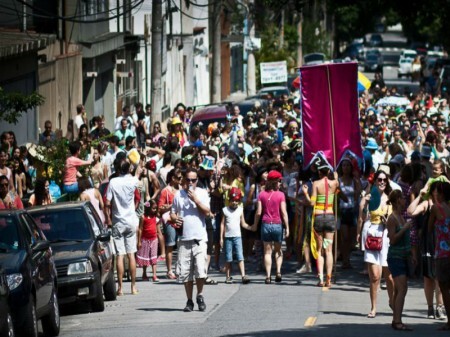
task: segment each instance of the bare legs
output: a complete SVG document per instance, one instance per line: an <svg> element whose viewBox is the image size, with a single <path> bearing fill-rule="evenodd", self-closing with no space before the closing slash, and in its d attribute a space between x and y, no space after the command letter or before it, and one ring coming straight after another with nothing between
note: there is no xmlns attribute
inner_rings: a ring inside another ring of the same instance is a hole
<svg viewBox="0 0 450 337"><path fill-rule="evenodd" d="M394 285L393 308L393 323L402 323L402 314L404 306L405 297L407 292L408 287L407 283L407 279L406 275L401 275L394 278L393 277Z"/></svg>
<svg viewBox="0 0 450 337"><path fill-rule="evenodd" d="M264 262L266 273L266 278L270 278L271 274L272 260L272 243L270 242L264 242ZM281 270L283 259L283 257L281 247L281 243L277 242L274 242L275 259L276 267L276 274L281 274Z"/></svg>
<svg viewBox="0 0 450 337"><path fill-rule="evenodd" d="M383 275L386 281L387 290L389 299L389 304L393 306L393 298L394 286L392 277L387 267L381 267L381 266L369 263L368 268L370 283L370 290L371 310L368 316L371 317L375 317L377 310L377 295L380 284L381 275Z"/></svg>
<svg viewBox="0 0 450 337"><path fill-rule="evenodd" d="M136 285L136 263L134 253L128 253L129 267L130 274L131 278L131 290L132 294L137 292ZM117 293L121 293L123 289L123 285L124 265L124 255L118 255L117 258L117 266L118 282L118 286Z"/></svg>
<svg viewBox="0 0 450 337"><path fill-rule="evenodd" d="M193 281L188 281L184 283L186 295L187 295L188 300L192 300L193 296ZM196 280L197 296L202 295L203 288L204 284L204 278L197 278Z"/></svg>

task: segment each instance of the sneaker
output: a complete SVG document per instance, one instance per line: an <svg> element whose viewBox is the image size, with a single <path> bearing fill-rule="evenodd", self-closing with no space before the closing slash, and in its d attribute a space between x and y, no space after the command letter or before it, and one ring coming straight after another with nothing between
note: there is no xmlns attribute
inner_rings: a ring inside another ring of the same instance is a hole
<svg viewBox="0 0 450 337"><path fill-rule="evenodd" d="M196 301L198 305L199 311L203 311L202 312L206 310L206 305L204 301L204 297L202 295L198 295Z"/></svg>
<svg viewBox="0 0 450 337"><path fill-rule="evenodd" d="M444 306L442 305L438 305L436 308L435 318L441 320L445 320L447 317Z"/></svg>
<svg viewBox="0 0 450 337"><path fill-rule="evenodd" d="M296 270L296 273L299 274L311 273L312 271L311 266L307 266L309 265L304 264L302 267Z"/></svg>
<svg viewBox="0 0 450 337"><path fill-rule="evenodd" d="M194 309L194 304L192 300L188 300L185 307L183 311L186 312L192 312Z"/></svg>
<svg viewBox="0 0 450 337"><path fill-rule="evenodd" d="M429 308L428 306L427 318L430 319L435 319L435 315L434 310L432 306L430 306Z"/></svg>

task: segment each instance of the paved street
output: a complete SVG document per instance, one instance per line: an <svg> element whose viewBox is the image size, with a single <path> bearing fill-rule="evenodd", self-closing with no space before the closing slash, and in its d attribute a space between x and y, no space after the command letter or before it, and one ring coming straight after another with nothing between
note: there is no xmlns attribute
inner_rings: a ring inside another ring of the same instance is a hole
<svg viewBox="0 0 450 337"><path fill-rule="evenodd" d="M126 336L131 334L135 336L287 336L385 336L396 336L400 333L389 327L392 319L385 290L379 293L379 305L377 317L373 319L366 318L369 308L368 278L358 272L362 269L361 256L354 256L353 262L358 267L352 270L337 271L337 284L330 289L316 287L316 278L311 274L299 277L295 275L295 265L293 261L285 264L283 283L266 285L262 273L249 272L253 282L246 286L239 283L229 285L223 283L225 279L224 274L214 273L213 277L221 282L217 285L206 286L204 294L208 309L203 313L199 312L196 307L194 312L184 314L185 297L183 287L171 281L163 280L165 268L161 265L161 281L158 285L151 282L138 282L140 294L136 296L127 293L114 302L108 302L104 313L70 313L62 317L62 327L61 336ZM419 281L415 281L410 284L410 290L406 298L404 322L415 329L407 336L435 336L441 321L425 319L426 305ZM254 265L249 265L250 269L254 269Z"/></svg>

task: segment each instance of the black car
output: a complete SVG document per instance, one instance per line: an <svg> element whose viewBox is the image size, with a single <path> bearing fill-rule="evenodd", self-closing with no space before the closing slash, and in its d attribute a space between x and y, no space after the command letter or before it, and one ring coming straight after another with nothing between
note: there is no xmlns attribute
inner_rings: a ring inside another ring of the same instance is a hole
<svg viewBox="0 0 450 337"><path fill-rule="evenodd" d="M50 336L58 336L60 329L60 319L57 292L57 276L51 248L43 233L25 210L0 210L0 264L7 274L7 280L10 293L8 302L12 312L14 328L18 335L31 336L38 336L38 320L41 319L44 334Z"/></svg>
<svg viewBox="0 0 450 337"><path fill-rule="evenodd" d="M58 277L58 296L61 304L65 304L80 301L90 301L93 311L104 311L104 298L108 301L116 299L116 286L114 274L114 258L113 251L110 241L110 234L103 225L96 211L90 202L66 202L30 208L28 211L50 242L53 251Z"/></svg>
<svg viewBox="0 0 450 337"><path fill-rule="evenodd" d="M0 269L0 337L12 337L15 335L14 330L11 311L8 303L9 289L7 282L7 277L5 271Z"/></svg>
<svg viewBox="0 0 450 337"><path fill-rule="evenodd" d="M383 69L383 57L380 52L377 50L375 51L371 51L367 52L366 57L364 63L364 69L366 72L371 71L377 71L381 72Z"/></svg>

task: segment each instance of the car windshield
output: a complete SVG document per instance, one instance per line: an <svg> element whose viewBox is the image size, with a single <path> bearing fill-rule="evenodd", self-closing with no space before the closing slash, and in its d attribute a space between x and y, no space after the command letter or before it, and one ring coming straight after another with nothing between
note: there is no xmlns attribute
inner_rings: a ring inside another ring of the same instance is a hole
<svg viewBox="0 0 450 337"><path fill-rule="evenodd" d="M410 53L405 53L404 56L404 58L414 59L416 56L416 54Z"/></svg>
<svg viewBox="0 0 450 337"><path fill-rule="evenodd" d="M18 232L18 224L16 218L12 217L9 215L0 215L0 253L5 253L11 250L18 250L20 247L20 242Z"/></svg>
<svg viewBox="0 0 450 337"><path fill-rule="evenodd" d="M377 61L378 57L377 55L373 54L367 56L367 60L372 61Z"/></svg>
<svg viewBox="0 0 450 337"><path fill-rule="evenodd" d="M83 211L80 209L74 209L72 210L50 211L46 210L39 212L29 212L34 219L39 227L44 233L47 239L52 242L77 241L82 241L91 239L92 234L91 233L89 220L84 215Z"/></svg>

